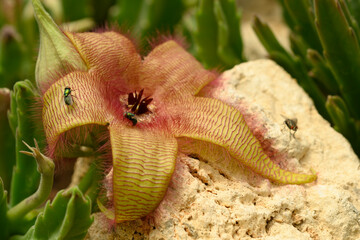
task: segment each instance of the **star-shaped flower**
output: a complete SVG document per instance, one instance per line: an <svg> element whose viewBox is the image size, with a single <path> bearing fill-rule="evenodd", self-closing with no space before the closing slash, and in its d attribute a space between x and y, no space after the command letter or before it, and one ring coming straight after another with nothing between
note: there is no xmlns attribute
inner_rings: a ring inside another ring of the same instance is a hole
<svg viewBox="0 0 360 240"><path fill-rule="evenodd" d="M62 32L56 25L37 0L32 0L40 28L41 42L36 72L36 79L43 96L43 103L42 119L50 152L55 153L65 133L77 127L94 124L107 126L110 138L112 157L112 195L116 222L136 219L145 216L156 208L164 196L173 172L178 151L178 139L193 139L206 142L221 147L233 158L253 171L274 182L290 184L303 184L316 180L316 175L297 174L282 169L266 155L246 124L242 115L238 110L216 99L196 96L200 90L215 79L216 75L204 69L199 62L174 41L169 40L156 47L143 59L137 52L132 42L121 34L111 31L100 33L78 33ZM199 145L198 153L202 153L202 147L208 145Z"/></svg>

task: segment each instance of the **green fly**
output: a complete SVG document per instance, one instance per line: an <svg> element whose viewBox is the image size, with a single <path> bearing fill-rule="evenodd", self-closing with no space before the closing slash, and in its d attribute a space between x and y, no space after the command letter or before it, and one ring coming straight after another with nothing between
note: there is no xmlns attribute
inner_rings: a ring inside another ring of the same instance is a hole
<svg viewBox="0 0 360 240"><path fill-rule="evenodd" d="M135 114L129 112L125 112L124 115L124 117L128 119L132 122L133 126L135 126L137 124L137 120L135 116Z"/></svg>
<svg viewBox="0 0 360 240"><path fill-rule="evenodd" d="M65 87L64 92L64 100L65 104L69 106L73 104L73 99L71 93L72 91L70 87Z"/></svg>

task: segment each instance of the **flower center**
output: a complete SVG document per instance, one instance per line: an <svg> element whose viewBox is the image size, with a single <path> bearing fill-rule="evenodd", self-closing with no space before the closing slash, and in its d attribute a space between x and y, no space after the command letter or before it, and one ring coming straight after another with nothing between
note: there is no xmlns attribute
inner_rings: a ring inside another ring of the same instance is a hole
<svg viewBox="0 0 360 240"><path fill-rule="evenodd" d="M127 106L131 111L133 114L138 115L146 113L151 111L148 109L148 105L152 102L153 98L149 98L149 96L142 99L142 97L144 89L142 89L138 94L136 91L128 94L128 102Z"/></svg>
<svg viewBox="0 0 360 240"><path fill-rule="evenodd" d="M138 94L135 90L135 92L129 93L128 96L127 104L125 105L129 112L124 112L124 117L131 121L134 127L137 124L138 120L142 121L146 119L150 116L138 117L138 116L145 113L151 112L148 107L148 105L152 102L153 98L149 98L149 96L144 98L142 98L143 93L144 89L142 89Z"/></svg>

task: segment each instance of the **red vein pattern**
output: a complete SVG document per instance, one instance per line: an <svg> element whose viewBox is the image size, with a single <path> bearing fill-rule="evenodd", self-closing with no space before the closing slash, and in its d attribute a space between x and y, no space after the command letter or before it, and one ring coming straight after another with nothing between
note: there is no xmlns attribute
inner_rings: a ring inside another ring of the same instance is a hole
<svg viewBox="0 0 360 240"><path fill-rule="evenodd" d="M56 143L60 134L78 126L89 124L96 124L105 125L112 120L112 116L106 109L106 104L99 84L94 84L94 76L88 73L80 72L74 72L69 74L52 85L44 95L43 100L44 104L42 116L44 127L46 134L47 142L50 148L55 147ZM64 101L64 94L63 94L65 87L70 87L72 90L73 105L67 106Z"/></svg>
<svg viewBox="0 0 360 240"><path fill-rule="evenodd" d="M112 125L110 129L113 158L113 191L115 210L115 218L117 222L132 220L145 216L156 208L162 199L166 191L175 166L175 161L177 154L177 141L171 136L167 137L158 132L156 134L145 132L136 128Z"/></svg>
<svg viewBox="0 0 360 240"><path fill-rule="evenodd" d="M244 119L240 112L234 108L225 104L219 100L207 98L196 97L186 103L182 103L182 109L186 109L180 113L179 117L174 118L179 120L174 122L175 137L188 137L200 140L214 143L227 149L231 155L241 163L266 178L278 183L291 184L302 184L314 181L317 177L316 175L298 174L282 169L267 156L262 149L259 141L255 138L246 124Z"/></svg>
<svg viewBox="0 0 360 240"><path fill-rule="evenodd" d="M204 69L200 63L196 61L194 57L183 49L180 45L178 45L175 41L171 40L156 47L144 60L140 71L140 80L143 88L147 89L147 91L153 92L157 91L158 97L165 101L173 100L174 99L185 96L191 96L197 94L203 87L216 78L215 74Z"/></svg>
<svg viewBox="0 0 360 240"><path fill-rule="evenodd" d="M133 88L139 87L138 78L138 74L141 63L141 56L138 54L134 45L128 38L116 32L108 31L110 32L96 33L78 33L74 34L70 33L66 33L69 38L73 41L74 45L90 69L97 71L101 80L104 82L110 80L117 80L121 79L122 83L128 88L132 89Z"/></svg>

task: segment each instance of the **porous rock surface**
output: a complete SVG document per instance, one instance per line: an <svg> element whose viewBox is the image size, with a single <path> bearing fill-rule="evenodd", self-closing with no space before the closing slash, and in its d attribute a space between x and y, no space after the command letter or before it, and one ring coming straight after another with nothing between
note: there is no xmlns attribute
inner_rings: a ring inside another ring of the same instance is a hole
<svg viewBox="0 0 360 240"><path fill-rule="evenodd" d="M314 183L299 186L293 185L276 185L263 178L256 176L246 168L229 163L220 162L208 162L204 159L199 160L183 155L178 156L175 172L166 197L154 214L148 218L119 224L115 228L99 213L95 215L95 221L89 231L87 239L261 239L269 240L297 239L301 240L310 239L344 239L353 240L360 239L360 199L360 179L359 160L344 137L331 128L330 124L318 114L311 99L283 69L270 60L257 60L238 65L223 74L225 85L214 94L219 98L223 98L234 104L241 104L245 115L254 116L258 125L267 130L263 138L273 141L272 147L280 154L286 154L287 158L280 163L292 171L310 173L311 168L317 172L318 180ZM294 139L284 124L283 115L290 118L297 118L299 127Z"/></svg>

